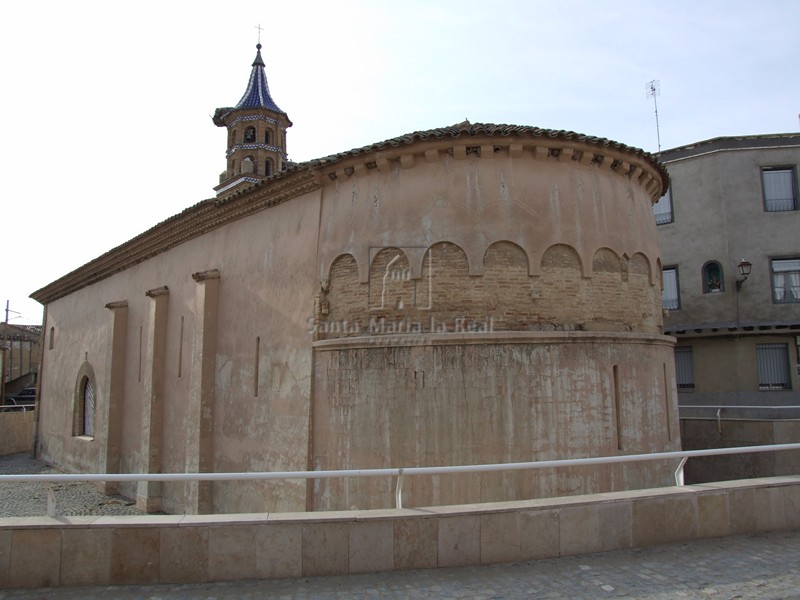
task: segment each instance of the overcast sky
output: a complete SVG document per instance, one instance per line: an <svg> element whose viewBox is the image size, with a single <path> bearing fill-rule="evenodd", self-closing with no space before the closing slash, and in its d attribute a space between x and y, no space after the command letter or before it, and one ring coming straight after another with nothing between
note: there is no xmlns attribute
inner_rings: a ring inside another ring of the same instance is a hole
<svg viewBox="0 0 800 600"><path fill-rule="evenodd" d="M41 323L41 306L27 295L190 205L210 197L225 165L225 131L214 126L210 117L216 107L236 105L246 87L260 23L271 96L295 124L288 132L289 159L300 162L416 131L449 125L464 121L529 125L605 137L652 152L658 149L653 100L646 97L647 82L657 79L661 148L666 149L714 137L798 131L800 107L800 1L538 1L403 1L275 2L138 1L134 2L44 1L0 4L0 63L2 69L0 161L5 182L2 191L3 251L0 301L10 300L12 323Z"/></svg>

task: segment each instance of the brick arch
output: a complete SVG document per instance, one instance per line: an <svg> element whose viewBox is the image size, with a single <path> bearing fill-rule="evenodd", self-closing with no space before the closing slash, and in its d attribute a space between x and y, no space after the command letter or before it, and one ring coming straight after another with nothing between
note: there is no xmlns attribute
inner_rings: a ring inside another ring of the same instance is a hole
<svg viewBox="0 0 800 600"><path fill-rule="evenodd" d="M558 243L548 247L542 255L540 269L543 271L547 269L577 269L579 273L583 273L583 262L577 250L570 245Z"/></svg>
<svg viewBox="0 0 800 600"><path fill-rule="evenodd" d="M641 327L643 331L659 332L663 323L661 289L660 281L661 265L660 259L656 260L656 273L654 273L653 264L644 253L636 252L629 261L629 280L628 285L630 301L629 311L641 318Z"/></svg>
<svg viewBox="0 0 800 600"><path fill-rule="evenodd" d="M355 256L349 253L342 253L335 257L331 262L327 271L328 275L328 280L331 281L336 278L341 277L344 273L348 273L354 268L357 278L358 276L358 262Z"/></svg>
<svg viewBox="0 0 800 600"><path fill-rule="evenodd" d="M368 309L386 312L402 311L415 304L415 283L412 277L411 265L408 256L400 248L394 247L383 248L374 255L370 263L368 289L369 296L368 301Z"/></svg>
<svg viewBox="0 0 800 600"><path fill-rule="evenodd" d="M420 310L432 310L437 317L444 320L454 313L458 314L470 310L472 297L471 288L473 283L470 278L470 264L466 253L460 245L447 241L441 241L431 245L424 254L421 266L421 273L416 290L416 307Z"/></svg>
<svg viewBox="0 0 800 600"><path fill-rule="evenodd" d="M614 251L607 247L600 247L595 253L592 260L592 274L603 273L612 273L621 274L623 270L622 267L622 261L619 255Z"/></svg>
<svg viewBox="0 0 800 600"><path fill-rule="evenodd" d="M525 272L529 274L530 266L530 260L528 254L524 248L517 243L506 240L502 240L491 243L486 250L483 257L483 266L484 270L490 265L497 261L501 261L506 260L509 265L513 265L516 268L519 264L524 264Z"/></svg>
<svg viewBox="0 0 800 600"><path fill-rule="evenodd" d="M339 322L352 319L354 313L363 310L367 302L367 292L366 285L359 283L358 262L352 254L344 253L336 257L332 262L328 271L328 279L322 282L322 301L326 314L321 315L323 321L334 322Z"/></svg>
<svg viewBox="0 0 800 600"><path fill-rule="evenodd" d="M642 275L647 277L648 282L652 282L653 276L650 261L643 253L635 253L631 258L629 262L629 273ZM660 270L660 261L658 261L659 267Z"/></svg>

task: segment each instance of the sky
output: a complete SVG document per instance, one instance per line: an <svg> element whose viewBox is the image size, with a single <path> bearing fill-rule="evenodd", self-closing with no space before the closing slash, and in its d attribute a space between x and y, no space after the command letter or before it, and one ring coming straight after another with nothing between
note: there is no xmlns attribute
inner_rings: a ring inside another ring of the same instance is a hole
<svg viewBox="0 0 800 600"><path fill-rule="evenodd" d="M73 0L0 3L0 112L5 115L0 132L0 167L5 183L0 191L3 251L0 285L0 312L8 301L10 323L40 324L43 308L28 295L189 206L211 197L225 165L226 134L210 121L216 107L234 106L245 91L260 31L271 95L294 123L287 133L289 159L299 163L409 133L464 122L528 125L607 138L652 152L667 149L715 137L800 131L800 1L632 0L625 2L515 0L442 0L238 1L234 3L171 0L124 2ZM646 94L649 81L659 82L657 131L654 100Z"/></svg>

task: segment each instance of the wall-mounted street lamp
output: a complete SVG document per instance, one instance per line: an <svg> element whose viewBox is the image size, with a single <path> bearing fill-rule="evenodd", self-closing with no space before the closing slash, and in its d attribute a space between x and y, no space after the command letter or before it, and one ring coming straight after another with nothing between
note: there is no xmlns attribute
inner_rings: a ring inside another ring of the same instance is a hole
<svg viewBox="0 0 800 600"><path fill-rule="evenodd" d="M737 267L739 274L740 278L737 279L736 284L736 288L738 292L744 283L748 278L751 272L752 265L746 258L742 258Z"/></svg>

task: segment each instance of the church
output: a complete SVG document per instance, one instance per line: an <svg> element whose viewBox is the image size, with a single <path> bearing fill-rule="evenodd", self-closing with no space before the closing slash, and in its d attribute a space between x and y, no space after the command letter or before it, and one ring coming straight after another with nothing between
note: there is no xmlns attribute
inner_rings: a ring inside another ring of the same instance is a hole
<svg viewBox="0 0 800 600"><path fill-rule="evenodd" d="M293 123L271 97L259 43L244 95L235 106L216 109L212 123L227 130L226 164L212 198L201 201L31 294L45 307L39 410L35 455L69 472L132 473L293 471L480 464L646 453L680 449L672 338L662 334L661 265L652 208L669 184L666 170L647 152L605 139L527 126L463 123L409 134L300 164L287 160L287 131ZM105 491L131 497L144 511L188 514L385 508L393 505L394 482L380 477L318 480L106 483ZM675 464L655 461L588 468L414 477L404 484L404 504L419 506L511 500L670 485Z"/></svg>

